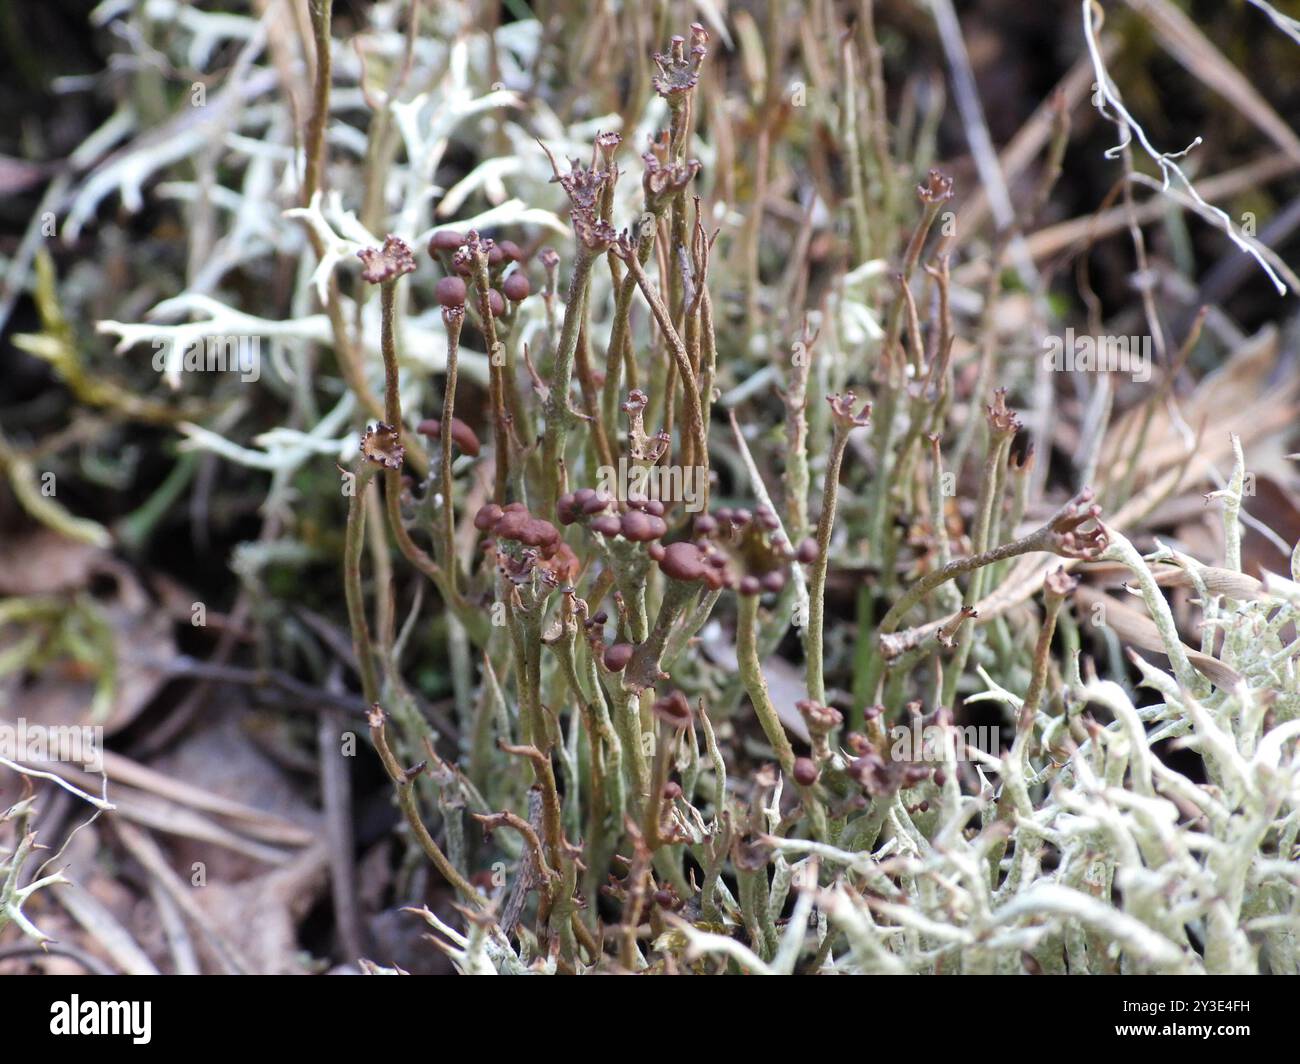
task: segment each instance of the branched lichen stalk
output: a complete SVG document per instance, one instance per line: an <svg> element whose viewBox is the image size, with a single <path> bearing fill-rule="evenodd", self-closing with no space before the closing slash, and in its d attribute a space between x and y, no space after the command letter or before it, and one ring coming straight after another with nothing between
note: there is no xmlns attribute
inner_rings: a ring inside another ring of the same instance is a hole
<svg viewBox="0 0 1300 1064"><path fill-rule="evenodd" d="M453 596L457 595L452 468L453 425L456 393L459 340L463 318L463 308L448 308L443 314L447 335L446 367L441 425L441 495L442 563L445 568L448 591Z"/></svg>
<svg viewBox="0 0 1300 1064"><path fill-rule="evenodd" d="M827 472L817 536L817 555L810 574L809 602L810 606L806 655L807 659L806 674L809 697L816 702L825 702L824 659L824 632L825 588L838 487L838 477L846 439L835 440Z"/></svg>
<svg viewBox="0 0 1300 1064"><path fill-rule="evenodd" d="M505 395L506 389L504 378L506 371L504 348L498 338L495 317L492 310L487 256L473 234L469 262L473 272L480 321L489 357L489 378L495 465L494 498L499 505L506 502L509 473L509 433Z"/></svg>
<svg viewBox="0 0 1300 1064"><path fill-rule="evenodd" d="M332 81L331 24L333 0L311 0L309 7L315 50L315 77L313 89L313 106L307 129L305 154L306 158L301 202L306 207L320 186L324 168L325 146L325 132L328 119L330 90Z"/></svg>
<svg viewBox="0 0 1300 1064"><path fill-rule="evenodd" d="M658 325L666 340L684 389L687 411L694 443L694 453L700 457L700 465L706 465L708 450L701 399L685 345L673 324L670 312L649 280L634 253L628 253L624 257L650 307Z"/></svg>
<svg viewBox="0 0 1300 1064"><path fill-rule="evenodd" d="M369 725L372 741L388 774L395 785L399 806L422 850L438 871L457 891L463 899L475 909L482 909L486 903L480 894L454 866L438 846L423 823L417 805L414 782L423 766L418 766L416 771L409 773L400 766L387 741L384 711L375 703L369 712Z"/></svg>
<svg viewBox="0 0 1300 1064"><path fill-rule="evenodd" d="M795 757L793 749L772 699L763 673L758 651L758 622L759 596L741 594L739 598L737 626L737 657L740 676L765 735L775 751L783 772L790 779L795 782ZM819 837L824 837L826 829L824 810L810 787L799 786L814 833Z"/></svg>
<svg viewBox="0 0 1300 1064"><path fill-rule="evenodd" d="M825 702L824 663L824 600L830 548L838 496L839 478L843 457L852 429L860 426L850 418L843 418L836 416L825 478L821 511L817 529L817 554L810 573L809 586L809 616L806 645L806 674L809 697L816 702ZM850 406L854 398L850 394L847 399Z"/></svg>
<svg viewBox="0 0 1300 1064"><path fill-rule="evenodd" d="M373 704L379 698L379 691L370 632L365 609L362 586L361 561L365 538L366 499L373 470L363 462L351 478L344 558L344 577L345 593L354 650L362 683L363 694L367 702Z"/></svg>
<svg viewBox="0 0 1300 1064"><path fill-rule="evenodd" d="M577 255L574 263L558 347L556 353L546 406L546 422L542 449L543 492L539 512L548 515L554 513L554 505L559 492L559 478L570 421L569 396L577 342L585 311L587 290L593 259L591 251L579 240Z"/></svg>

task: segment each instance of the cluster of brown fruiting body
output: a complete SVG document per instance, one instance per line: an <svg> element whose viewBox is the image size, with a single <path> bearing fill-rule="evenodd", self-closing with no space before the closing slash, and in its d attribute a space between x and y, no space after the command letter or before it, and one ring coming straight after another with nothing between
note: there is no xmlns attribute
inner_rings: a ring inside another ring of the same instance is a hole
<svg viewBox="0 0 1300 1064"><path fill-rule="evenodd" d="M785 587L791 562L809 564L815 559L816 543L808 538L794 551L782 534L780 521L769 507L761 505L753 509L723 507L694 517L690 538L665 544L660 542L669 531L663 502L652 499L631 499L621 504L607 494L587 487L562 495L557 503L557 520L563 525L581 524L609 540L615 537L646 545L647 552L667 578L684 582L700 582L710 590L733 588L746 595L779 592Z"/></svg>
<svg viewBox="0 0 1300 1064"><path fill-rule="evenodd" d="M496 241L482 236L474 229L465 234L445 228L434 233L428 244L429 255L447 271L447 275L439 281L435 291L439 304L445 307L464 305L467 297L466 277L473 282L475 271L474 256L481 252L486 258L490 279L493 285L489 297L493 316L505 315L507 301L518 303L532 292L526 271L527 255L519 245L511 240Z"/></svg>
<svg viewBox="0 0 1300 1064"><path fill-rule="evenodd" d="M386 469L401 470L405 457L405 450L400 441L400 433L395 427L384 422L380 421L364 432L361 443L361 452L364 459L368 462Z"/></svg>
<svg viewBox="0 0 1300 1064"><path fill-rule="evenodd" d="M1084 488L1055 515L1049 526L1053 538L1052 549L1060 556L1083 560L1094 558L1105 549L1109 540L1106 528L1101 521L1102 511L1100 506L1092 502L1094 494L1090 488ZM1090 522L1094 525L1088 529L1080 527Z"/></svg>
<svg viewBox="0 0 1300 1064"><path fill-rule="evenodd" d="M686 38L679 36L671 37L668 54L654 53L653 58L658 70L652 81L655 91L672 103L691 94L698 83L702 64L708 53L707 49L708 35L702 25L695 23L691 26L691 46L688 59Z"/></svg>
<svg viewBox="0 0 1300 1064"><path fill-rule="evenodd" d="M693 524L697 545L715 551L724 551L730 560L729 571L736 574L734 586L741 595L777 594L785 588L792 562L808 563L814 559L815 545L808 541L795 550L782 533L780 520L766 504L753 509L722 507L696 517Z"/></svg>
<svg viewBox="0 0 1300 1064"><path fill-rule="evenodd" d="M567 584L576 578L579 566L577 557L553 524L531 514L523 503L513 502L502 507L495 503L487 503L479 509L474 518L474 527L490 536L484 541L483 548L494 550L499 568L513 583L523 583L536 570L551 587Z"/></svg>
<svg viewBox="0 0 1300 1064"><path fill-rule="evenodd" d="M700 172L703 167L699 160L691 159L684 162L674 162L671 155L669 137L665 134L653 140L650 148L642 156L644 167L642 184L647 210L653 213L671 200L673 196L685 190Z"/></svg>
<svg viewBox="0 0 1300 1064"><path fill-rule="evenodd" d="M658 540L668 533L668 526L664 516L666 509L663 503L657 500L632 499L620 505L608 494L594 489L584 488L561 496L557 502L556 510L558 520L565 525L584 522L587 528L608 539L620 536L629 542L648 543Z"/></svg>
<svg viewBox="0 0 1300 1064"><path fill-rule="evenodd" d="M845 747L857 756L847 765L846 773L861 786L869 797L889 796L933 778L941 770L938 766L925 763L895 760L882 753L876 744L862 734L854 732L845 736ZM883 707L868 707L866 714L869 721L880 715Z"/></svg>
<svg viewBox="0 0 1300 1064"><path fill-rule="evenodd" d="M403 275L414 272L416 268L416 262L408 245L398 237L388 234L381 249L365 248L358 251L357 255L362 261L362 280L372 284L380 284L392 281Z"/></svg>

